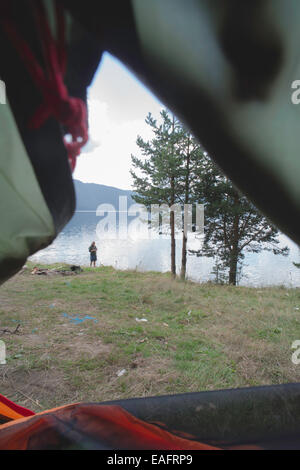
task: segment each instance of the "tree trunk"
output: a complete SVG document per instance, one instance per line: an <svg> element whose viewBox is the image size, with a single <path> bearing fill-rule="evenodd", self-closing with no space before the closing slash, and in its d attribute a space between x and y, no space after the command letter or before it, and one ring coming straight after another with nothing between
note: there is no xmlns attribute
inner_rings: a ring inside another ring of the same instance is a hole
<svg viewBox="0 0 300 470"><path fill-rule="evenodd" d="M171 238L171 272L173 277L175 278L176 276L176 252L175 233L175 217L173 209L170 213L170 218Z"/></svg>
<svg viewBox="0 0 300 470"><path fill-rule="evenodd" d="M233 236L231 241L232 247L230 253L229 280L229 284L236 286L237 280L237 269L238 257L239 227L239 215L235 215L234 217L233 226ZM236 206L238 205L239 201L239 197L235 195L234 201Z"/></svg>
<svg viewBox="0 0 300 470"><path fill-rule="evenodd" d="M238 257L236 253L235 254L233 249L230 255L230 261L229 280L229 284L236 286L237 270L237 265Z"/></svg>
<svg viewBox="0 0 300 470"><path fill-rule="evenodd" d="M186 275L186 271L187 253L187 238L183 232L182 247L182 256L181 271L180 276L181 280L185 280Z"/></svg>
<svg viewBox="0 0 300 470"><path fill-rule="evenodd" d="M186 206L189 202L190 196L190 133L188 136L187 154L186 161L186 166L185 189L185 198L183 228L182 248L181 271L180 276L181 280L185 280L186 275L187 253L187 239L188 217L188 210Z"/></svg>
<svg viewBox="0 0 300 470"><path fill-rule="evenodd" d="M174 211L175 193L174 182L174 178L172 175L171 180L171 208L173 205L173 210L170 211L170 218L171 240L171 272L173 277L175 278L176 276L176 252L175 231L175 215Z"/></svg>
<svg viewBox="0 0 300 470"><path fill-rule="evenodd" d="M180 276L181 280L185 280L186 274L187 254L187 230L188 214L188 210L185 204L184 209L184 214L183 229L182 246L182 250L181 269Z"/></svg>

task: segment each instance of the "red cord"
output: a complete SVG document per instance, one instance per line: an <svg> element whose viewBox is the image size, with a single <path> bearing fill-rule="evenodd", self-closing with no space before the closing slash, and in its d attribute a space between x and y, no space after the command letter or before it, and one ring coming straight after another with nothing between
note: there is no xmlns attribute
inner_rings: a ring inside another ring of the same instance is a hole
<svg viewBox="0 0 300 470"><path fill-rule="evenodd" d="M43 101L30 120L28 124L30 128L37 129L42 126L49 117L54 116L66 129L68 134L72 136L72 142L64 141L72 171L74 171L77 157L80 153L82 146L88 141L87 116L86 105L81 99L69 96L68 91L64 83L64 78L66 66L65 25L63 9L57 0L55 2L55 10L57 25L57 42L53 37L50 30L44 6L41 0L35 0L31 2L35 14L39 37L41 44L47 71L47 75L34 56L29 46L23 38L19 34L9 14L4 15L0 20L5 31L19 54L38 89L42 92Z"/></svg>

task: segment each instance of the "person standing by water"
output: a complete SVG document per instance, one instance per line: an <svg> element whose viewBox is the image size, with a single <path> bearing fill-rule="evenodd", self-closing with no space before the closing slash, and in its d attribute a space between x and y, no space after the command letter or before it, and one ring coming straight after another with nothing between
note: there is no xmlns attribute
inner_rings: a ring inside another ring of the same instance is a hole
<svg viewBox="0 0 300 470"><path fill-rule="evenodd" d="M97 249L94 240L89 248L90 256L90 265L91 267L93 263L95 268L96 267L97 255Z"/></svg>

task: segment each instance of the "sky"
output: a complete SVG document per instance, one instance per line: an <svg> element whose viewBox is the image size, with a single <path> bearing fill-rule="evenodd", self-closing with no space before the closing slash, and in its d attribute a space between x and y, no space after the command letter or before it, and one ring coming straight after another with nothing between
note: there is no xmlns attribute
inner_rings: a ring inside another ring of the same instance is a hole
<svg viewBox="0 0 300 470"><path fill-rule="evenodd" d="M88 92L89 140L78 159L75 171L73 175L75 179L85 182L101 184L112 186L122 189L132 189L132 179L130 174L131 162L131 154L139 156L140 152L136 144L138 134L146 140L152 139L152 132L144 120L149 112L158 118L163 105L128 69L118 60L109 54L105 52Z"/></svg>

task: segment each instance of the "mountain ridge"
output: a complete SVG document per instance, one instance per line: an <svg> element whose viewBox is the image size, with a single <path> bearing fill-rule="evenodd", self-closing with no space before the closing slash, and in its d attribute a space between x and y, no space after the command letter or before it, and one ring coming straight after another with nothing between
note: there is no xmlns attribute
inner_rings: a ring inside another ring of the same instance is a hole
<svg viewBox="0 0 300 470"><path fill-rule="evenodd" d="M74 179L74 185L76 197L76 211L85 210L96 210L100 204L111 204L117 209L119 205L119 196L127 196L127 202L128 206L134 203L132 196L133 192L129 190L125 190L111 186L104 185L95 183L85 183L81 181Z"/></svg>

